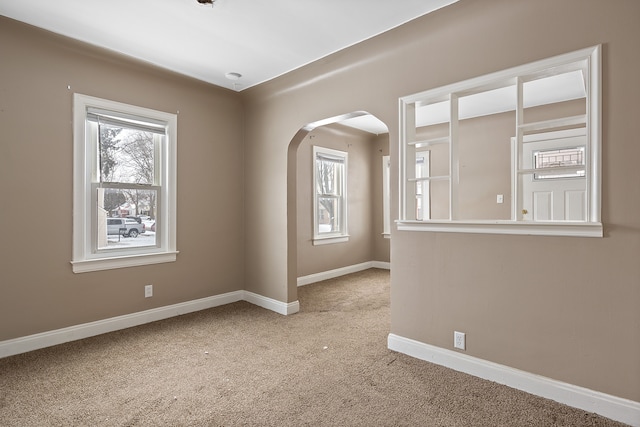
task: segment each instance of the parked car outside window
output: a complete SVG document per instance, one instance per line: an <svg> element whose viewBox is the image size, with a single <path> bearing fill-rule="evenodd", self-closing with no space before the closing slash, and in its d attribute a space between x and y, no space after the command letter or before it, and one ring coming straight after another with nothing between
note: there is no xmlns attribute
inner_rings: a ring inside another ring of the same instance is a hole
<svg viewBox="0 0 640 427"><path fill-rule="evenodd" d="M127 216L124 218L132 219L136 221L137 223L141 224L142 222L142 218L138 216Z"/></svg>
<svg viewBox="0 0 640 427"><path fill-rule="evenodd" d="M145 233L145 224L139 224L136 220L128 218L107 218L107 235L121 235L127 237L131 237L135 238L140 234Z"/></svg>

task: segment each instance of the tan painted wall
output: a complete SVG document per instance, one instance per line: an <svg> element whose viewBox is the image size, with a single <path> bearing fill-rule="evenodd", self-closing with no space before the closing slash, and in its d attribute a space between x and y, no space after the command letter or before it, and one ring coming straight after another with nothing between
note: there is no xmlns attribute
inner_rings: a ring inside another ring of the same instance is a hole
<svg viewBox="0 0 640 427"><path fill-rule="evenodd" d="M372 163L373 135L348 129L343 126L335 125L317 128L307 135L298 148L297 159L298 164L297 181L297 212L298 224L297 247L297 259L298 277L363 263L373 260L374 238L372 233L373 223L373 196L374 190L372 176L374 169L381 166ZM348 226L349 242L313 246L313 235L313 145L348 152L348 160L347 196L348 202ZM382 209L381 204L378 210Z"/></svg>
<svg viewBox="0 0 640 427"><path fill-rule="evenodd" d="M373 218L371 232L373 237L372 260L386 263L390 263L390 239L384 237L383 233L384 229L383 218L383 182L382 157L389 154L389 134L387 133L375 137L372 142L371 149L371 156L372 172L371 176L372 182L372 201L371 210Z"/></svg>
<svg viewBox="0 0 640 427"><path fill-rule="evenodd" d="M635 166L640 155L636 128L639 93L637 82L640 3L634 0L601 1L597 0L463 0L453 5L243 93L246 104L247 183L245 190L248 213L261 207L267 194L277 193L266 223L247 220L247 289L281 300L297 300L295 281L296 246L295 231L287 228L287 215L295 211L294 177L288 145L306 123L354 111L368 110L389 125L392 158L397 160L398 148L397 108L399 97L601 43L604 51L603 160L603 204L604 238L569 238L401 232L393 231L391 242L392 286L392 333L450 350L453 329L467 332L469 355L640 402L640 262L640 169ZM393 196L393 208L397 211L397 192Z"/></svg>
<svg viewBox="0 0 640 427"><path fill-rule="evenodd" d="M238 94L113 56L4 18L0 18L0 220L2 224L0 252L0 340L4 340L242 289L244 277L242 106ZM74 274L71 269L72 227L72 97L75 92L170 112L178 112L178 178L177 247L180 252L175 263L80 274ZM145 300L143 286L154 284L154 297Z"/></svg>

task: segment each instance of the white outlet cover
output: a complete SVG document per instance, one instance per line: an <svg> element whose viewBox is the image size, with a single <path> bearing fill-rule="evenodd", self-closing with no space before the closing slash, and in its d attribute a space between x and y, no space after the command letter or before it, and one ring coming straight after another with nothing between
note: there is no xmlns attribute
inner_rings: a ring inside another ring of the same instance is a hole
<svg viewBox="0 0 640 427"><path fill-rule="evenodd" d="M454 332L454 348L465 350L466 348L466 334L461 332L455 331Z"/></svg>

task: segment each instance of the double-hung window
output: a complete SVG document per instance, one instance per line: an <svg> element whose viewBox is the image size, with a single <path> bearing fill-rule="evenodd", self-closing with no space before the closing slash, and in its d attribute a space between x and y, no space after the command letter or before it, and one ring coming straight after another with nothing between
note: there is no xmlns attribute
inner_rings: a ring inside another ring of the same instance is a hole
<svg viewBox="0 0 640 427"><path fill-rule="evenodd" d="M102 99L76 94L74 98L74 176L73 271L77 273L174 261L176 257L176 151L177 115Z"/></svg>
<svg viewBox="0 0 640 427"><path fill-rule="evenodd" d="M348 153L336 150L315 146L313 150L314 168L314 245L348 241L347 226L347 169Z"/></svg>

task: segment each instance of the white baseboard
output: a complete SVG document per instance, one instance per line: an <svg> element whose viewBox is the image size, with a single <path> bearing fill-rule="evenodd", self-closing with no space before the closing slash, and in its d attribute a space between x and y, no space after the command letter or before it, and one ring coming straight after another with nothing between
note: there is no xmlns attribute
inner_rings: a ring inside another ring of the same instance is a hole
<svg viewBox="0 0 640 427"><path fill-rule="evenodd" d="M232 303L244 300L248 302L284 315L293 314L300 310L298 301L291 303L285 303L245 291L236 291L219 295L157 308L97 321L31 335L10 340L0 341L0 358L6 357L85 338L119 330L202 310Z"/></svg>
<svg viewBox="0 0 640 427"><path fill-rule="evenodd" d="M296 278L298 287L321 281L330 279L348 274L354 273L372 268L390 269L390 263L378 261L371 261L322 272Z"/></svg>
<svg viewBox="0 0 640 427"><path fill-rule="evenodd" d="M384 269L389 270L391 269L391 265L390 262L374 261L372 261L372 268Z"/></svg>
<svg viewBox="0 0 640 427"><path fill-rule="evenodd" d="M284 315L288 315L296 313L299 311L299 300L291 303L286 303L256 294L251 292L245 291L244 293L245 295L243 299L250 303L275 312Z"/></svg>
<svg viewBox="0 0 640 427"><path fill-rule="evenodd" d="M640 427L640 402L625 399L566 383L463 354L392 334L388 335L388 348L395 351L423 360L498 383L590 412L596 413L605 417L634 426Z"/></svg>

